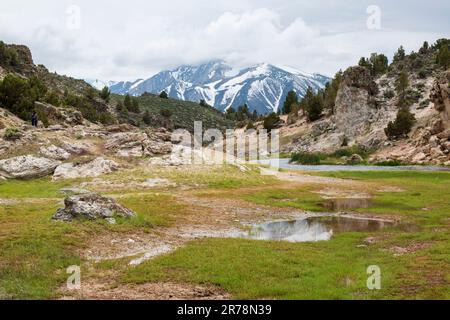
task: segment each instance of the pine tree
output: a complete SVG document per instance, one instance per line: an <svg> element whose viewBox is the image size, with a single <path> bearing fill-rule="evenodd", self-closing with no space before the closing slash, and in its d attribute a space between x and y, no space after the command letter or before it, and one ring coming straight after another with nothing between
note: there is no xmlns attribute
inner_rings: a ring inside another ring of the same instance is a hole
<svg viewBox="0 0 450 320"><path fill-rule="evenodd" d="M298 105L298 97L295 91L291 90L293 91L289 91L283 106L283 112L284 114L288 114L291 113L293 105Z"/></svg>
<svg viewBox="0 0 450 320"><path fill-rule="evenodd" d="M167 93L164 91L162 91L159 96L160 98L164 99L168 99L169 98Z"/></svg>
<svg viewBox="0 0 450 320"><path fill-rule="evenodd" d="M425 41L422 46L419 50L419 53L422 54L426 54L428 52L429 48L429 43L426 41Z"/></svg>
<svg viewBox="0 0 450 320"><path fill-rule="evenodd" d="M108 87L105 86L101 91L100 93L100 97L106 102L109 102L110 97L110 93L111 93Z"/></svg>
<svg viewBox="0 0 450 320"><path fill-rule="evenodd" d="M405 56L405 51L403 47L404 46L400 46L400 47L397 52L394 56L394 62L404 61L402 60L404 60L406 55Z"/></svg>
<svg viewBox="0 0 450 320"><path fill-rule="evenodd" d="M280 121L280 117L275 113L270 113L269 116L268 114L264 120L264 128L269 132L273 129L275 129Z"/></svg>
<svg viewBox="0 0 450 320"><path fill-rule="evenodd" d="M132 109L132 103L130 95L127 94L124 99L124 103L123 103L125 108L128 110Z"/></svg>
<svg viewBox="0 0 450 320"><path fill-rule="evenodd" d="M402 71L399 76L396 82L396 86L397 94L399 95L401 100L404 99L406 90L408 88L409 84L408 74L404 71Z"/></svg>
<svg viewBox="0 0 450 320"><path fill-rule="evenodd" d="M307 116L309 121L314 121L319 120L321 116L323 111L323 100L321 96L319 95L313 95L311 99L307 102L306 107Z"/></svg>
<svg viewBox="0 0 450 320"><path fill-rule="evenodd" d="M436 61L439 65L445 69L449 68L450 64L450 53L449 46L445 44L443 44L439 49L437 56Z"/></svg>
<svg viewBox="0 0 450 320"><path fill-rule="evenodd" d="M395 121L389 123L385 131L386 135L390 138L398 138L402 136L407 135L411 130L415 122L415 116L410 112L408 107L401 107L398 112Z"/></svg>

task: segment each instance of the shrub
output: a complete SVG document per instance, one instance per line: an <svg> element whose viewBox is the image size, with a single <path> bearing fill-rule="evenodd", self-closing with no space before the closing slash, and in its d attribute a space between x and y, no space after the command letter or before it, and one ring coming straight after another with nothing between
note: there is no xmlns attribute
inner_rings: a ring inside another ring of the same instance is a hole
<svg viewBox="0 0 450 320"><path fill-rule="evenodd" d="M22 133L19 129L15 128L7 128L4 134L4 139L12 141L20 139L22 137Z"/></svg>
<svg viewBox="0 0 450 320"><path fill-rule="evenodd" d="M298 153L293 155L291 162L297 163L305 165L320 165L322 159L323 159L322 155L315 153Z"/></svg>
<svg viewBox="0 0 450 320"><path fill-rule="evenodd" d="M296 163L304 165L320 165L321 159L321 155L312 153L296 153L295 155L294 153L290 161L292 163Z"/></svg>
<svg viewBox="0 0 450 320"><path fill-rule="evenodd" d="M160 112L161 116L165 117L166 118L170 118L172 115L173 114L172 111L166 108L164 110L163 108Z"/></svg>
<svg viewBox="0 0 450 320"><path fill-rule="evenodd" d="M354 145L354 146L346 148L342 148L337 150L329 155L330 157L339 158L346 157L350 157L355 154L357 154L364 158L367 158L369 151L366 150L362 147L358 145Z"/></svg>
<svg viewBox="0 0 450 320"><path fill-rule="evenodd" d="M376 166L401 166L402 164L402 162L398 160L385 160L387 161L383 161L375 163Z"/></svg>
<svg viewBox="0 0 450 320"><path fill-rule="evenodd" d="M395 120L390 122L385 130L387 137L391 139L396 138L407 135L410 131L415 122L415 116L411 113L407 107L402 107L398 112L397 116Z"/></svg>

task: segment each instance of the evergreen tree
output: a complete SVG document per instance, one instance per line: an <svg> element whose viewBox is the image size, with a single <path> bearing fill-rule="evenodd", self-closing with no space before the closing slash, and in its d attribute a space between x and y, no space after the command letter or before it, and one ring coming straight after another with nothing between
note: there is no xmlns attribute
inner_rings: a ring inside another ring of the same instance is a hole
<svg viewBox="0 0 450 320"><path fill-rule="evenodd" d="M402 60L404 60L406 55L405 56L405 51L403 47L404 46L400 46L400 47L397 52L394 56L394 62L404 61Z"/></svg>
<svg viewBox="0 0 450 320"><path fill-rule="evenodd" d="M439 65L445 69L449 68L450 64L450 53L449 46L445 44L443 44L439 49L437 56L436 61Z"/></svg>
<svg viewBox="0 0 450 320"><path fill-rule="evenodd" d="M127 109L131 112L136 113L140 113L139 102L137 98L136 97L132 97L131 100L131 106Z"/></svg>
<svg viewBox="0 0 450 320"><path fill-rule="evenodd" d="M126 109L130 111L132 108L132 102L131 98L129 94L127 94L124 99L124 103L123 103Z"/></svg>
<svg viewBox="0 0 450 320"><path fill-rule="evenodd" d="M159 96L160 98L164 99L168 99L169 98L168 94L164 91L162 91Z"/></svg>
<svg viewBox="0 0 450 320"><path fill-rule="evenodd" d="M110 98L110 95L111 93L108 87L105 86L101 91L100 93L100 97L106 102L109 102Z"/></svg>
<svg viewBox="0 0 450 320"><path fill-rule="evenodd" d="M289 91L283 106L283 112L284 114L288 114L291 113L293 105L298 105L298 97L295 91L291 90L293 91Z"/></svg>
<svg viewBox="0 0 450 320"><path fill-rule="evenodd" d="M275 129L280 121L280 118L278 114L274 113L270 113L269 116L268 114L264 120L264 128L269 132L273 129Z"/></svg>
<svg viewBox="0 0 450 320"><path fill-rule="evenodd" d="M398 138L402 136L407 135L411 130L415 122L415 116L410 112L408 107L403 107L398 110L397 116L394 122L390 121L385 131L386 135L390 138Z"/></svg>
<svg viewBox="0 0 450 320"><path fill-rule="evenodd" d="M312 100L307 101L306 108L307 116L309 121L314 121L319 120L321 116L323 111L323 100L321 96L319 95L313 95L311 99Z"/></svg>
<svg viewBox="0 0 450 320"><path fill-rule="evenodd" d="M370 67L372 75L378 75L383 74L387 71L388 67L388 58L383 54L381 54L373 53L370 58L369 63L370 61Z"/></svg>
<svg viewBox="0 0 450 320"><path fill-rule="evenodd" d="M399 76L396 82L396 87L397 93L400 97L400 99L403 99L405 96L406 89L408 88L409 84L408 74L404 71L402 71Z"/></svg>
<svg viewBox="0 0 450 320"><path fill-rule="evenodd" d="M427 41L425 41L420 49L419 48L419 53L421 54L425 54L427 53L429 49L429 45Z"/></svg>

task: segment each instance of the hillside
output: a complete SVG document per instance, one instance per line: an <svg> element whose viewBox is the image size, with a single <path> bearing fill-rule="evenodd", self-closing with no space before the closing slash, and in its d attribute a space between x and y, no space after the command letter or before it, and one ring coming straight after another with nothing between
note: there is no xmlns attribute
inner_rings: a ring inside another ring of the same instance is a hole
<svg viewBox="0 0 450 320"><path fill-rule="evenodd" d="M287 124L282 128L283 144L283 152L332 153L340 149L354 147L371 154L370 161L379 162L392 160L407 163L421 164L425 163L440 164L450 164L450 123L449 119L450 109L449 86L450 76L448 50L450 41L442 38L430 47L426 42L419 52L406 54L401 46L390 66L382 55L374 55L372 61L384 61L376 66L367 59L361 59L359 65L348 69L333 80L337 88L333 101L324 108L316 119L310 119L308 111L303 108L295 117L289 114L289 118L299 118L295 122ZM330 89L318 96L319 100L324 98ZM388 124L394 134L388 135ZM409 116L408 124L401 124ZM397 131L393 130L394 126L398 126ZM403 114L407 117L400 118Z"/></svg>
<svg viewBox="0 0 450 320"><path fill-rule="evenodd" d="M163 126L169 129L185 128L193 133L194 128L194 121L203 121L204 129L213 128L218 128L223 130L229 128L234 128L234 121L226 119L220 111L206 105L203 106L197 103L170 98L168 99L163 99L156 95L150 94L145 94L134 98L139 102L140 114L128 114L124 121L128 121L140 126L145 126L142 114L148 111L150 116L150 120L149 125L155 127ZM116 104L125 98L120 95L112 95L111 102ZM169 112L165 116L161 113Z"/></svg>

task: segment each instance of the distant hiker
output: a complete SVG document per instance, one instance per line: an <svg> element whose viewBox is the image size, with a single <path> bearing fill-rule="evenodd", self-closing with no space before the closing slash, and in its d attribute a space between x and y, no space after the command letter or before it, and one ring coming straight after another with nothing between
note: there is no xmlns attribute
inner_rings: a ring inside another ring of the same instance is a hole
<svg viewBox="0 0 450 320"><path fill-rule="evenodd" d="M145 147L143 143L141 145L142 152L142 156L145 156Z"/></svg>
<svg viewBox="0 0 450 320"><path fill-rule="evenodd" d="M32 126L34 127L38 127L38 116L36 112L37 111L34 111L31 118Z"/></svg>

